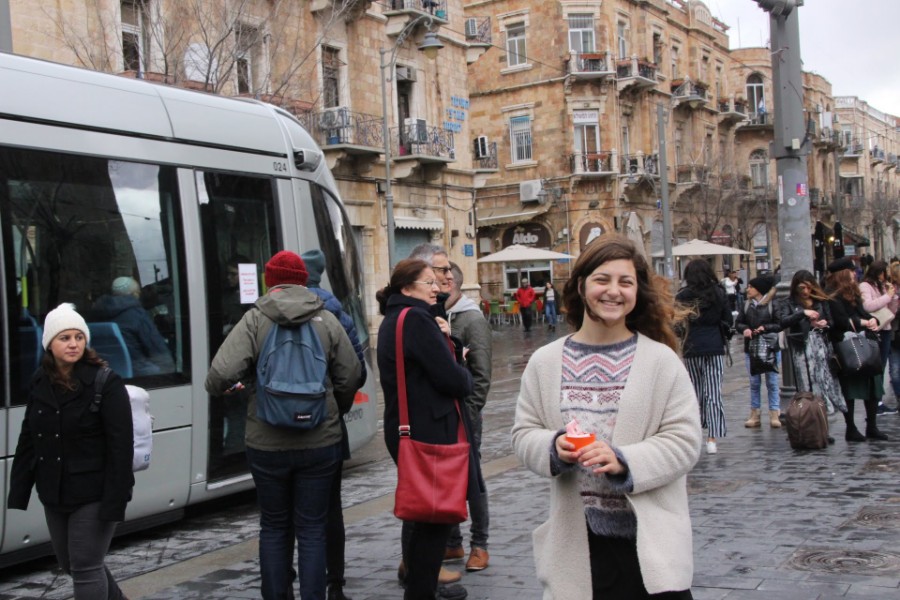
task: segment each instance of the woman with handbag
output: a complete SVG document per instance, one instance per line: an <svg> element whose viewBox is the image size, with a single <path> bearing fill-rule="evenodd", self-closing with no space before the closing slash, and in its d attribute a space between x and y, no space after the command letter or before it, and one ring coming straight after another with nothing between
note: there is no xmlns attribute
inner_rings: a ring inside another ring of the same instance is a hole
<svg viewBox="0 0 900 600"><path fill-rule="evenodd" d="M883 404L879 405L878 414L897 414L900 403L900 319L896 318L891 322L891 332L892 336L891 351L889 358L890 376L891 385L894 393L895 403L895 407L889 407ZM894 297L889 307L896 314L897 309L900 308L900 262L892 262L890 269L890 280L894 287L895 292Z"/></svg>
<svg viewBox="0 0 900 600"><path fill-rule="evenodd" d="M687 324L687 332L683 345L682 354L700 406L701 422L707 430L707 452L714 455L717 451L717 440L726 436L726 428L722 390L727 339L724 332L733 325L733 316L723 288L719 285L712 267L703 259L694 259L689 262L684 271L685 287L677 294L676 299L681 305L694 310Z"/></svg>
<svg viewBox="0 0 900 600"><path fill-rule="evenodd" d="M432 316L428 308L435 304L440 289L433 270L425 261L405 258L396 265L389 284L377 293L380 312L385 317L379 328L377 358L384 399L384 437L387 448L398 468L398 489L405 483L402 478L408 474L398 460L401 449L400 429L405 403L409 426L403 432L413 441L437 445L452 445L459 442L460 418L464 426L466 439L472 439L466 410L460 410L458 401L472 393L473 381L469 370L457 362L449 340L449 328L445 321ZM468 595L461 585L438 586L438 577L453 523L404 520L401 538L406 589L403 600L463 599ZM479 493L480 471L470 445L468 468L454 476L465 478L470 493ZM460 481L443 481L448 487ZM406 382L401 390L401 375Z"/></svg>
<svg viewBox="0 0 900 600"><path fill-rule="evenodd" d="M774 305L775 316L786 333L787 350L791 352L791 363L793 367L795 385L798 392L810 392L821 397L825 401L829 415L837 410L844 413L847 409L840 387L832 371L833 351L827 337L833 321L827 296L818 284L814 275L805 269L796 272L792 279L788 297Z"/></svg>
<svg viewBox="0 0 900 600"><path fill-rule="evenodd" d="M514 452L528 469L552 481L549 519L533 533L535 561L545 598L591 598L639 600L648 598L689 599L693 568L691 530L685 478L698 459L702 440L697 403L688 374L675 352L677 342L672 326L675 316L667 280L655 275L633 242L620 235L604 235L593 242L579 255L562 295L568 322L577 333L554 341L534 352L523 374L512 434ZM596 439L579 449L567 439L566 423L574 422Z"/></svg>
<svg viewBox="0 0 900 600"><path fill-rule="evenodd" d="M773 304L775 292L775 279L768 276L760 276L749 280L747 287L747 301L738 307L735 329L743 335L747 369L750 379L750 417L743 425L748 428L759 428L761 424L761 380L764 375L767 390L769 423L771 428L781 428L778 367L780 356L776 334L781 330L781 325L774 315ZM751 353L751 346L755 346L754 350L762 350L762 358L757 352Z"/></svg>
<svg viewBox="0 0 900 600"><path fill-rule="evenodd" d="M881 359L885 369L889 369L889 364L893 334L892 327L896 314L897 305L894 285L888 277L888 264L882 260L876 260L870 264L860 285L861 294L863 299L863 308L879 321L879 343ZM877 414L883 414L887 412L884 403L879 399Z"/></svg>
<svg viewBox="0 0 900 600"><path fill-rule="evenodd" d="M853 263L849 257L834 260L828 267L828 274L826 280L826 292L830 295L829 307L834 318L834 325L830 330L830 338L839 357L841 353L840 345L844 341L844 334L848 332L855 333L865 331L877 332L879 328L878 320L865 311ZM883 393L883 376L850 372L846 363L842 364L838 377L848 410L844 413L846 424L845 439L850 442L861 442L867 439L888 440L887 436L879 431L876 424L877 404ZM865 407L866 417L866 432L864 436L857 428L854 422L855 399L862 399Z"/></svg>

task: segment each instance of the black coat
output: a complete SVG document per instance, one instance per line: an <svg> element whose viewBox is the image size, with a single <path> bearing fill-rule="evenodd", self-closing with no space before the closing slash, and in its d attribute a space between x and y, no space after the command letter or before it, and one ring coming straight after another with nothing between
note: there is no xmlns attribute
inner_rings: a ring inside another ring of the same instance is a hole
<svg viewBox="0 0 900 600"><path fill-rule="evenodd" d="M755 332L759 327L763 327L765 333L776 333L781 331L782 327L776 313L773 305L774 299L770 298L765 304L758 304L754 305L753 301L749 300L738 306L738 315L735 320L735 330L737 334L743 337L744 331L748 329ZM749 354L750 339L744 336L744 352Z"/></svg>
<svg viewBox="0 0 900 600"><path fill-rule="evenodd" d="M134 484L132 469L133 447L133 431L130 401L122 379L112 372L104 387L100 410L96 412L89 410L94 397L94 382L100 367L78 362L73 372L76 390L64 393L53 389L48 376L43 369L39 369L32 380L21 430L11 472L7 508L26 510L29 503L32 487L36 486L40 501L47 507L63 510L97 501L101 502L99 517L105 521L122 521Z"/></svg>
<svg viewBox="0 0 900 600"><path fill-rule="evenodd" d="M677 295L677 300L681 303L689 306L694 305L698 306L698 315L690 320L687 327L687 332L682 351L684 357L715 355L724 355L726 342L724 334L725 329L733 324L733 318L725 292L721 287L716 286L716 302L700 306L700 297L690 288L684 288Z"/></svg>
<svg viewBox="0 0 900 600"><path fill-rule="evenodd" d="M791 346L800 349L804 348L812 326L804 312L805 308L789 297L788 297L775 302L774 309L775 316L785 333L785 337ZM814 300L810 309L819 313L820 320L825 320L828 324L826 331L834 324L830 308L830 302Z"/></svg>
<svg viewBox="0 0 900 600"><path fill-rule="evenodd" d="M872 318L871 314L864 310L862 296L857 296L855 305L840 296L829 299L829 307L834 321L832 326L829 331L829 337L833 343L841 341L845 332L850 331L863 332L868 330L859 322L862 320L868 320Z"/></svg>

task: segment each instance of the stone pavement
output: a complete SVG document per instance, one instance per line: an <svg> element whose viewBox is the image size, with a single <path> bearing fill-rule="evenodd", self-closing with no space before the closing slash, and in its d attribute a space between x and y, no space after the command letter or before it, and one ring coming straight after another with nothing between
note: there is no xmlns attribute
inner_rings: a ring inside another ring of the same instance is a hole
<svg viewBox="0 0 900 600"><path fill-rule="evenodd" d="M801 452L790 449L783 429L746 430L741 424L748 414L748 384L738 344L734 345L736 364L726 370L725 400L729 432L715 456L704 453L689 479L695 562L693 594L697 600L724 599L794 600L843 598L900 599L900 416L881 416L879 426L892 437L889 442L850 444L843 441L844 422L833 420L836 443L826 450ZM542 591L534 576L530 533L545 517L548 507L548 482L519 467L508 445L519 375L532 351L554 336L538 330L528 336L510 326L496 328L494 385L485 412L484 461L491 506L490 568L463 576L471 600L538 600ZM108 561L131 600L259 598L259 581L256 554L256 515L250 503L118 541ZM378 438L345 475L344 495L347 530L347 593L355 600L382 600L403 598L395 576L399 557L399 524L391 513L395 471ZM19 598L66 598L72 592L65 578L51 573L45 561L29 573L16 572L17 584L3 584L6 573L0 571L0 600ZM865 422L859 408L856 424Z"/></svg>

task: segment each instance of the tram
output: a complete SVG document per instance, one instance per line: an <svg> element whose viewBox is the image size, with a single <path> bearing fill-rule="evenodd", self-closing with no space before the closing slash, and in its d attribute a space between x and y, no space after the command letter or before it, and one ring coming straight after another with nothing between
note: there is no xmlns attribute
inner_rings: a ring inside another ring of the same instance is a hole
<svg viewBox="0 0 900 600"><path fill-rule="evenodd" d="M73 302L89 323L92 345L126 381L150 391L155 446L150 469L137 473L134 494L120 532L179 518L185 506L253 488L244 456L243 427L247 397L210 397L203 388L208 366L227 333L259 293L264 293L263 265L277 250L322 250L327 263L321 286L333 292L354 320L371 369L367 327L361 292L365 289L356 238L320 149L292 114L256 100L221 97L0 53L0 272L6 293L0 298L0 336L2 343L0 426L0 567L50 552L49 537L36 491L26 512L5 510L10 470L24 413L27 385L40 360L43 316L61 302ZM376 434L375 378L370 376L346 417L352 448L359 448ZM115 307L128 303L150 327L140 336Z"/></svg>

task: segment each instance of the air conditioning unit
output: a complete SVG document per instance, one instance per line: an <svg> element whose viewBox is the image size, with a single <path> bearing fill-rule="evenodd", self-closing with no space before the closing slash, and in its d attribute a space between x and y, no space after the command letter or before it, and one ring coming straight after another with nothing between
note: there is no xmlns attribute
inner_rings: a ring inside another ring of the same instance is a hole
<svg viewBox="0 0 900 600"><path fill-rule="evenodd" d="M467 40L477 38L478 36L478 23L476 18L467 18L465 21L464 32Z"/></svg>
<svg viewBox="0 0 900 600"><path fill-rule="evenodd" d="M475 157L480 159L489 157L489 145L487 136L478 136L475 140L474 147L474 151Z"/></svg>
<svg viewBox="0 0 900 600"><path fill-rule="evenodd" d="M416 82L416 71L414 67L406 66L402 66L398 65L396 68L396 80L399 82L403 81L408 82Z"/></svg>
<svg viewBox="0 0 900 600"><path fill-rule="evenodd" d="M320 128L327 131L333 131L339 129L348 127L350 124L350 112L348 107L334 107L326 109L320 114L319 123Z"/></svg>
<svg viewBox="0 0 900 600"><path fill-rule="evenodd" d="M404 121L406 137L408 141L414 143L428 143L428 138L427 123L425 119L408 118Z"/></svg>
<svg viewBox="0 0 900 600"><path fill-rule="evenodd" d="M520 201L525 202L534 202L539 201L539 193L542 189L541 180L528 180L520 182Z"/></svg>

